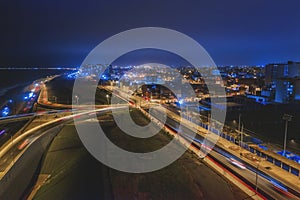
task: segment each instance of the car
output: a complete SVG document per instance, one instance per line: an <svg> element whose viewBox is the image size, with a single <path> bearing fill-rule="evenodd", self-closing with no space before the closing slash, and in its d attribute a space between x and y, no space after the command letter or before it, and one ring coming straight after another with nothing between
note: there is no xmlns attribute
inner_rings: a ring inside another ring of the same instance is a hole
<svg viewBox="0 0 300 200"><path fill-rule="evenodd" d="M242 163L233 158L227 158L228 161L232 164L240 168L241 169L246 169L245 165Z"/></svg>
<svg viewBox="0 0 300 200"><path fill-rule="evenodd" d="M19 149L17 150L22 150L23 149L34 140L35 137L30 136L30 137L25 139L17 148Z"/></svg>
<svg viewBox="0 0 300 200"><path fill-rule="evenodd" d="M272 180L270 182L273 188L280 193L286 196L291 198L293 197L289 192L287 188L279 183L276 182Z"/></svg>
<svg viewBox="0 0 300 200"><path fill-rule="evenodd" d="M7 131L4 129L0 131L0 135L2 135Z"/></svg>

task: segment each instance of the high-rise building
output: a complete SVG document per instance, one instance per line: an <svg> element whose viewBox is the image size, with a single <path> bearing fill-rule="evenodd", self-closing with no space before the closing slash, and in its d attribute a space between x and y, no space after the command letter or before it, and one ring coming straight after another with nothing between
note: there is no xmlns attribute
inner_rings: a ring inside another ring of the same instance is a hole
<svg viewBox="0 0 300 200"><path fill-rule="evenodd" d="M290 103L296 101L300 101L300 62L295 62L289 61L286 63L274 64L270 64L266 65L266 74L265 78L266 84L270 89L273 94L274 98L274 102L281 103Z"/></svg>

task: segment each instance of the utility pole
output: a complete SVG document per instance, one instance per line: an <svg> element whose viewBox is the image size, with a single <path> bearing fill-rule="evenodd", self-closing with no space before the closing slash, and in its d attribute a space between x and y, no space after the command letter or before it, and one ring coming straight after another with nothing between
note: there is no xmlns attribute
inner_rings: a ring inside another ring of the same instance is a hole
<svg viewBox="0 0 300 200"><path fill-rule="evenodd" d="M256 169L256 175L255 186L255 190L257 194L258 188L258 173L259 167L261 163L261 161L260 161L257 166Z"/></svg>
<svg viewBox="0 0 300 200"><path fill-rule="evenodd" d="M241 131L240 134L241 132L240 145L242 148L243 138L243 128L244 128L242 123Z"/></svg>
<svg viewBox="0 0 300 200"><path fill-rule="evenodd" d="M239 113L238 127L238 131L241 131L241 125L240 127L241 123L241 114Z"/></svg>
<svg viewBox="0 0 300 200"><path fill-rule="evenodd" d="M107 104L109 104L109 95L107 94L106 96L107 100Z"/></svg>
<svg viewBox="0 0 300 200"><path fill-rule="evenodd" d="M287 137L288 123L290 121L291 121L293 116L292 115L284 114L283 116L283 120L287 121L285 123L285 128L284 143L284 147L283 154L285 157L286 151L286 147Z"/></svg>

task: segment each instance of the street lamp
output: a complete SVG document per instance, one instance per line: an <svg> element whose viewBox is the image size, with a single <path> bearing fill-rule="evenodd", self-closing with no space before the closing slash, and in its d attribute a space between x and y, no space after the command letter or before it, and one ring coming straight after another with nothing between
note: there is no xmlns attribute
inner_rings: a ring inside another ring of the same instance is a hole
<svg viewBox="0 0 300 200"><path fill-rule="evenodd" d="M256 168L256 175L255 188L256 193L257 195L258 185L258 173L259 167L261 163L261 162L260 160Z"/></svg>
<svg viewBox="0 0 300 200"><path fill-rule="evenodd" d="M240 147L244 146L242 145L243 143L243 135L244 137L243 133L244 127L242 122L241 129L240 131L237 131L240 136Z"/></svg>
<svg viewBox="0 0 300 200"><path fill-rule="evenodd" d="M241 131L241 114L239 113L238 127L238 130Z"/></svg>
<svg viewBox="0 0 300 200"><path fill-rule="evenodd" d="M109 104L109 95L107 94L106 96L107 100L107 104Z"/></svg>
<svg viewBox="0 0 300 200"><path fill-rule="evenodd" d="M77 95L75 95L76 104L79 104L79 96Z"/></svg>
<svg viewBox="0 0 300 200"><path fill-rule="evenodd" d="M287 138L287 134L288 122L291 121L293 116L292 115L284 114L283 116L283 120L287 121L285 123L285 130L284 143L284 147L283 154L285 157L286 151L286 146Z"/></svg>

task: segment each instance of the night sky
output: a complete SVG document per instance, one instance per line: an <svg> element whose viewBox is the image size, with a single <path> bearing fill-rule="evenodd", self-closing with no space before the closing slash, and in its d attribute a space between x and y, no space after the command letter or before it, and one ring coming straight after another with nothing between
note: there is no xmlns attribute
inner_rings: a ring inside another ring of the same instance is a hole
<svg viewBox="0 0 300 200"><path fill-rule="evenodd" d="M296 0L198 0L191 1L187 0L150 0L125 0L113 1L93 0L89 1L35 0L9 0L0 2L0 16L1 33L0 42L0 67L17 66L79 66L87 54L98 44L107 38L122 31L139 27L152 26L170 28L186 34L198 41L208 52L212 57L217 65L262 65L272 62L285 62L289 60L300 61L300 1Z"/></svg>

